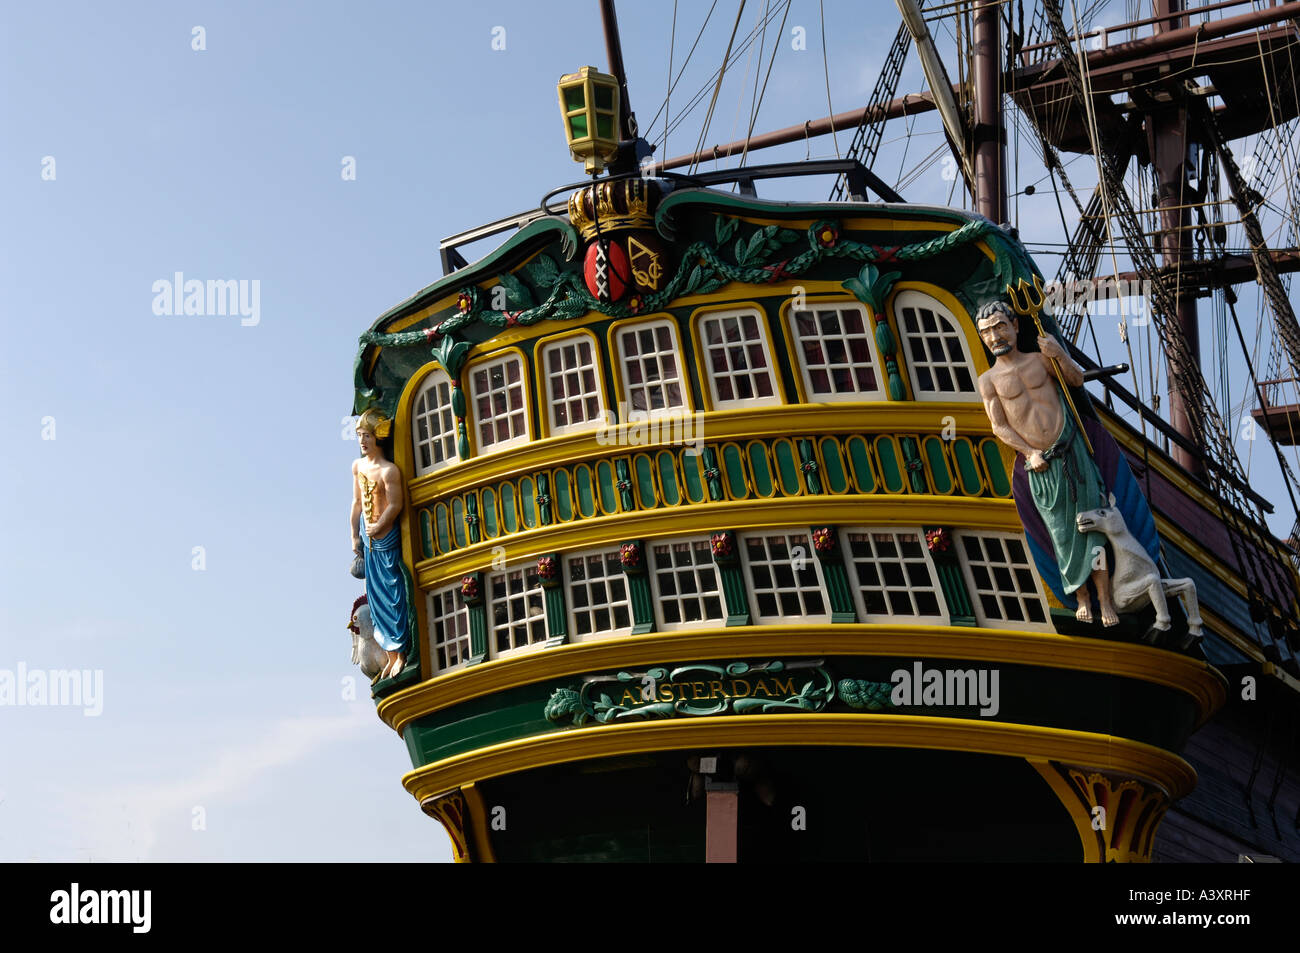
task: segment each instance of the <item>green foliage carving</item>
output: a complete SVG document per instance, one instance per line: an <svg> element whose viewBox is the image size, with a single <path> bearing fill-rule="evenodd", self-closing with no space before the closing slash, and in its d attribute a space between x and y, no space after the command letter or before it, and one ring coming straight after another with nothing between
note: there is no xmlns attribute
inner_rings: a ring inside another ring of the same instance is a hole
<svg viewBox="0 0 1300 953"><path fill-rule="evenodd" d="M842 286L870 308L874 314L884 313L884 302L893 286L902 276L901 272L893 271L882 274L874 264L867 263L860 270L858 276L843 281ZM888 353L893 353L892 343ZM885 345L881 344L882 352Z"/></svg>
<svg viewBox="0 0 1300 953"><path fill-rule="evenodd" d="M804 233L776 225L757 226L747 235L741 233L741 220L720 214L715 219L715 243L696 241L682 251L676 272L658 292L610 303L600 301L588 291L580 271L563 269L545 252L520 271L531 287L506 270L495 278L506 289L507 307L503 311L487 308L476 288L467 289L467 307L426 328L392 333L369 330L358 339L363 353L367 347L404 347L435 342L435 353L448 372L457 375L472 342L461 340L458 331L475 323L491 329L533 325L544 320L570 320L594 312L616 319L663 310L682 295L709 293L733 282L761 285L797 278L828 259L843 259L864 263L857 277L842 282L844 287L878 312L892 285L902 276L900 271L879 272L878 264L928 260L975 241L986 240L994 251L998 288L1022 278L1032 279L1035 269L1019 245L1006 231L984 219L975 219L934 238L903 246L883 247L841 237L836 223L818 222ZM365 377L360 353L355 370L355 408L386 402ZM525 228L560 232L566 255L572 258L572 227L556 219ZM891 399L901 399L905 394L895 361L888 377ZM656 219L663 234L666 220L662 214Z"/></svg>

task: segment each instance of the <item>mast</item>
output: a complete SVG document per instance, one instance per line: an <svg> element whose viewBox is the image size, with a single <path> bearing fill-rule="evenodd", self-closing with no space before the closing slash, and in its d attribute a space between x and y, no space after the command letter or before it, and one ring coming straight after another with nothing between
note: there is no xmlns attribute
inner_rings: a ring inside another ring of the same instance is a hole
<svg viewBox="0 0 1300 953"><path fill-rule="evenodd" d="M607 166L612 175L635 170L642 151L648 155L648 148L638 149L638 138L635 119L630 107L629 95L616 11L613 0L599 0L610 74L617 79L619 86L619 137L621 144L617 158Z"/></svg>
<svg viewBox="0 0 1300 953"><path fill-rule="evenodd" d="M1188 185L1189 176L1188 107L1184 96L1178 96L1168 105L1153 101L1145 116L1151 158L1157 181L1156 203L1160 220L1159 245L1163 264L1168 272L1179 276L1182 263L1192 260L1192 237ZM1176 320L1186 343L1189 357L1199 370L1200 352L1196 287L1191 282L1180 282L1177 299ZM1187 378L1173 365L1176 359L1171 353L1168 389L1168 418L1177 432L1193 440L1195 433L1188 405L1196 396L1184 393L1178 382ZM1171 16L1184 9L1182 0L1155 0L1155 13L1160 19L1152 26L1156 36L1179 29L1184 18ZM1200 457L1174 444L1170 449L1176 461L1190 473L1198 475L1204 471Z"/></svg>
<svg viewBox="0 0 1300 953"><path fill-rule="evenodd" d="M998 2L993 0L976 5L972 34L975 125L973 131L975 206L978 212L997 224L1008 222L1005 168L1005 129L1002 116L1002 98L1000 92L1001 64L1001 27Z"/></svg>

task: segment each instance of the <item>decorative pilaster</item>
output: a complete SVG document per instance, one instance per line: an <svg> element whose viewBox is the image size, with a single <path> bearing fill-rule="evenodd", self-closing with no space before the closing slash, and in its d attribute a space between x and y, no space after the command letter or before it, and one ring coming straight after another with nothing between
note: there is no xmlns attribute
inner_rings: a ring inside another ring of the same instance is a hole
<svg viewBox="0 0 1300 953"><path fill-rule="evenodd" d="M632 635L651 633L655 627L653 600L646 569L646 559L642 540L626 541L620 547L620 560L626 578L633 621Z"/></svg>
<svg viewBox="0 0 1300 953"><path fill-rule="evenodd" d="M465 504L465 523L468 537L471 544L480 542L479 518L477 508L477 494L469 493L464 496Z"/></svg>
<svg viewBox="0 0 1300 953"><path fill-rule="evenodd" d="M461 583L461 595L467 607L470 639L470 656L466 662L467 667L486 661L488 651L486 606L483 596L484 581L482 572L476 572L463 577Z"/></svg>
<svg viewBox="0 0 1300 953"><path fill-rule="evenodd" d="M561 577L561 558L557 552L539 557L537 561L537 573L543 590L548 634L547 646L553 646L567 643L567 615L564 588Z"/></svg>
<svg viewBox="0 0 1300 953"><path fill-rule="evenodd" d="M733 531L727 530L711 534L710 547L717 570L727 611L726 626L750 625L750 613L743 572L740 566L735 535Z"/></svg>
<svg viewBox="0 0 1300 953"><path fill-rule="evenodd" d="M912 493L924 494L928 492L928 487L925 479L924 466L920 453L917 438L912 436L901 436L899 439L905 463L905 470Z"/></svg>
<svg viewBox="0 0 1300 953"><path fill-rule="evenodd" d="M957 626L973 626L977 625L965 579L953 543L951 531L945 527L924 527L925 539L939 578L939 583L949 610L950 624Z"/></svg>
<svg viewBox="0 0 1300 953"><path fill-rule="evenodd" d="M801 470L804 475L805 482L810 494L819 495L823 492L812 439L801 438L798 442L798 446L801 459Z"/></svg>
<svg viewBox="0 0 1300 953"><path fill-rule="evenodd" d="M836 528L831 526L811 527L811 536L814 552L821 565L823 577L826 583L832 623L851 623L856 621L856 612Z"/></svg>
<svg viewBox="0 0 1300 953"><path fill-rule="evenodd" d="M616 458L615 463L616 479L616 489L619 495L622 512L630 512L635 509L632 492L633 486L631 480L628 462L626 458Z"/></svg>
<svg viewBox="0 0 1300 953"><path fill-rule="evenodd" d="M538 509L540 524L545 526L552 522L552 514L549 477L545 472L537 473L536 481L535 501Z"/></svg>
<svg viewBox="0 0 1300 953"><path fill-rule="evenodd" d="M856 277L845 280L842 285L870 309L870 314L875 324L874 333L877 346L884 362L888 381L889 400L900 401L906 399L906 390L902 380L897 359L897 344L888 321L885 301L894 284L901 276L901 272L894 271L882 274L874 264L866 263ZM881 249L878 261L894 261L898 248Z"/></svg>
<svg viewBox="0 0 1300 953"><path fill-rule="evenodd" d="M453 413L456 417L457 439L457 455L462 460L466 460L470 457L466 420L466 401L464 393L457 378L453 376L451 394L451 404Z"/></svg>
<svg viewBox="0 0 1300 953"><path fill-rule="evenodd" d="M703 461L704 465L703 474L706 481L710 500L715 502L723 499L720 471L715 450L709 446L705 446L703 452Z"/></svg>

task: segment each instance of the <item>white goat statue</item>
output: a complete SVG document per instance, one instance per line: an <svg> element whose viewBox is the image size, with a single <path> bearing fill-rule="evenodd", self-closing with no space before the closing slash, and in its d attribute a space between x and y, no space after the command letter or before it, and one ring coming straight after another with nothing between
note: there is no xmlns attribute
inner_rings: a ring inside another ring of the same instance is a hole
<svg viewBox="0 0 1300 953"><path fill-rule="evenodd" d="M1152 628L1142 639L1146 642L1153 642L1172 627L1167 596L1181 596L1187 617L1188 630L1179 647L1186 648L1202 636L1202 619L1200 615L1195 584L1190 578L1162 579L1157 566L1148 553L1129 531L1120 512L1115 506L1115 496L1110 494L1110 506L1079 513L1076 518L1077 530L1082 533L1096 531L1106 535L1114 554L1111 581L1112 600L1118 612L1132 612L1149 603L1155 608L1156 618Z"/></svg>
<svg viewBox="0 0 1300 953"><path fill-rule="evenodd" d="M359 665L363 674L370 678L371 685L377 680L387 660L387 655L374 637L374 627L370 609L363 596L356 601L348 628L352 634L352 650L351 663Z"/></svg>

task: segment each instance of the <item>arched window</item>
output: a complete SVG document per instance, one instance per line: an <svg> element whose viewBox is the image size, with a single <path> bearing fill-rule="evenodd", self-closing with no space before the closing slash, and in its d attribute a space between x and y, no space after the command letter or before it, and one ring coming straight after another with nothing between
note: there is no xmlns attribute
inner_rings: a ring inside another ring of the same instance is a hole
<svg viewBox="0 0 1300 953"><path fill-rule="evenodd" d="M622 396L626 408L619 413L634 411L651 415L689 409L684 376L680 365L676 326L671 321L660 320L623 327L617 331L616 342L621 374Z"/></svg>
<svg viewBox="0 0 1300 953"><path fill-rule="evenodd" d="M910 377L914 397L918 400L960 400L977 396L973 366L965 337L952 313L930 295L910 289L899 293L893 305L902 341L902 350Z"/></svg>
<svg viewBox="0 0 1300 953"><path fill-rule="evenodd" d="M699 316L697 327L707 386L715 408L779 404L782 400L776 389L770 355L761 316L752 309L730 312L711 312Z"/></svg>
<svg viewBox="0 0 1300 953"><path fill-rule="evenodd" d="M430 372L424 380L412 406L412 435L416 475L421 476L440 469L456 460L456 422L451 403L451 381L446 372L439 368Z"/></svg>
<svg viewBox="0 0 1300 953"><path fill-rule="evenodd" d="M806 310L790 309L789 319L807 400L811 402L882 400L884 393L873 354L871 322L866 311L858 302L810 302Z"/></svg>
<svg viewBox="0 0 1300 953"><path fill-rule="evenodd" d="M527 398L521 357L516 353L508 353L502 356L473 366L469 369L470 401L478 452L493 451L528 442L529 436Z"/></svg>
<svg viewBox="0 0 1300 953"><path fill-rule="evenodd" d="M540 349L540 375L544 377L549 431L552 435L567 433L600 425L604 419L603 396L599 381L600 371L598 352L589 334L578 334L545 344Z"/></svg>

